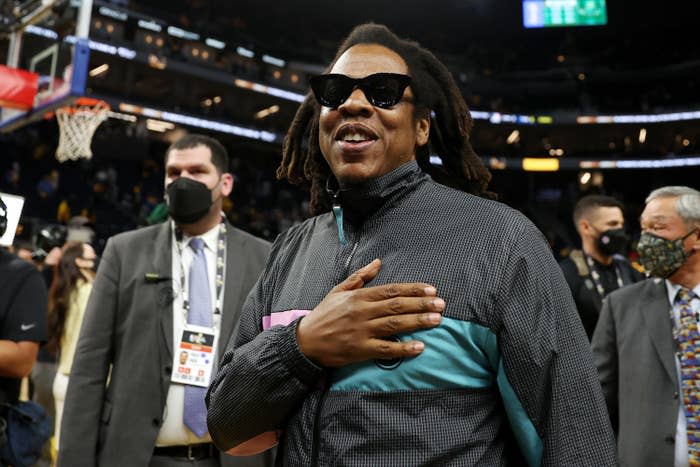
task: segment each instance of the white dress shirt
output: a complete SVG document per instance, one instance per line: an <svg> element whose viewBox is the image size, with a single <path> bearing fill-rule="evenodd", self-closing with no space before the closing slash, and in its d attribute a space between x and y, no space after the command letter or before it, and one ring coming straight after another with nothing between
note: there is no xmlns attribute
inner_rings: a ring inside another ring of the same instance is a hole
<svg viewBox="0 0 700 467"><path fill-rule="evenodd" d="M168 392L163 417L163 423L156 441L156 446L188 445L193 444L211 442L211 438L208 433L200 439L183 424L184 385L176 383L171 383ZM173 344L175 348L180 341L186 319L186 312L183 307L183 297L181 281L181 277L184 270L185 290L189 291L189 269L195 254L188 244L191 237L184 235L179 243L173 234L172 251L172 271L174 298L172 305L173 315ZM204 242L204 251L206 259L212 304L216 303L216 289L215 285L217 246L220 226L218 225L214 228L199 236ZM219 330L220 322L220 315L214 315L214 327ZM218 356L215 348L215 362ZM176 229L173 223L172 228Z"/></svg>
<svg viewBox="0 0 700 467"><path fill-rule="evenodd" d="M683 393L680 361L677 354L675 356L676 369L679 386L678 392L679 396L679 408L675 439L675 454L674 467L689 467L687 433L687 423L684 410ZM674 320L674 325L677 329L680 325L680 311L679 307L675 302L676 295L681 286L666 280L666 285L669 301L672 307ZM695 299L691 301L691 309L697 315L700 311L700 300ZM692 291L700 298L700 283Z"/></svg>

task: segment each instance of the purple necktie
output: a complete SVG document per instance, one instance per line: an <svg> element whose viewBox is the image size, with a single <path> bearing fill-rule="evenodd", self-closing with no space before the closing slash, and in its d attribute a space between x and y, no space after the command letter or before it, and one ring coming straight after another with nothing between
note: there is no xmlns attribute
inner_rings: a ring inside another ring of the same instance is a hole
<svg viewBox="0 0 700 467"><path fill-rule="evenodd" d="M210 289L206 259L203 239L195 237L188 242L194 252L194 256L189 273L189 308L187 320L189 324L207 327L212 327L212 309ZM207 432L206 416L207 412L204 399L206 392L206 388L197 386L185 385L183 423L198 437L204 436Z"/></svg>

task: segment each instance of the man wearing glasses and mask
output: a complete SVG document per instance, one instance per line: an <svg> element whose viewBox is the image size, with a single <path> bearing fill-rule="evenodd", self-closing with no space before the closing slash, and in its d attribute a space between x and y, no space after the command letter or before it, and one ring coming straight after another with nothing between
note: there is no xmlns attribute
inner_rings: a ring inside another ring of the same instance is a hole
<svg viewBox="0 0 700 467"><path fill-rule="evenodd" d="M277 465L311 466L518 465L615 465L614 442L587 340L561 273L541 233L520 213L486 198L490 175L470 146L471 117L465 103L448 70L434 55L414 42L400 39L384 26L369 24L356 27L340 48L327 73L311 80L312 92L301 105L287 135L278 176L309 186L314 217L282 234L274 244L269 264L244 306L240 330L232 340L208 395L210 432L217 446L235 455L250 455L279 443ZM430 164L432 153L440 156L443 165Z"/></svg>
<svg viewBox="0 0 700 467"><path fill-rule="evenodd" d="M582 249L573 250L569 257L559 262L572 294L585 330L590 340L595 329L603 299L607 294L624 286L637 282L642 279L641 274L633 268L625 256L629 242L624 226L623 205L613 197L601 195L589 195L581 198L574 207L573 220L581 239Z"/></svg>
<svg viewBox="0 0 700 467"><path fill-rule="evenodd" d="M652 191L648 197L641 218L642 233L638 246L640 261L650 278L610 294L605 298L592 343L596 366L614 425L618 425L618 451L621 466L700 466L700 338L698 322L700 313L700 192L689 187L669 186Z"/></svg>
<svg viewBox="0 0 700 467"><path fill-rule="evenodd" d="M62 423L58 465L62 467L126 466L157 467L188 465L203 467L264 465L265 458L238 459L221 455L212 444L206 425L205 392L210 378L238 321L243 301L262 270L270 244L232 227L222 214L223 199L233 190L233 176L228 172L229 162L226 150L218 141L204 135L187 135L171 145L166 152L164 185L170 221L112 237L106 245L88 302L68 386ZM190 353L187 362L181 362L182 351Z"/></svg>

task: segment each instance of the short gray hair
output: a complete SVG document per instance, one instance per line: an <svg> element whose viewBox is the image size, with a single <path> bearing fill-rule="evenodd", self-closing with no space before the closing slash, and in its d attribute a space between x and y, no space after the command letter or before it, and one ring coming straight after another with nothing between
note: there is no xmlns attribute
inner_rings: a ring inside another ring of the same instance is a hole
<svg viewBox="0 0 700 467"><path fill-rule="evenodd" d="M700 225L700 191L684 186L666 186L655 190L650 193L646 199L647 204L652 200L660 198L676 197L678 198L676 207L678 214L688 226L693 225Z"/></svg>

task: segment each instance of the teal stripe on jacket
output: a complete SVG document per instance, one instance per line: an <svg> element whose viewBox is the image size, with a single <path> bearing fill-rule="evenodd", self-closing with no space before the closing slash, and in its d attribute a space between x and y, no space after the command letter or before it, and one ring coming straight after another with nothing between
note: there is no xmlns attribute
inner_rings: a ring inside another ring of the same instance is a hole
<svg viewBox="0 0 700 467"><path fill-rule="evenodd" d="M432 389L458 388L463 389L483 389L497 384L503 399L509 421L517 441L529 465L533 466L540 465L542 456L542 441L507 378L502 363L496 335L489 328L470 322L444 317L441 324L435 328L401 336L402 340L419 340L425 343L425 350L417 357L405 359L396 367L396 362L385 362L382 369L374 360L341 367L335 371L330 391L390 392Z"/></svg>

